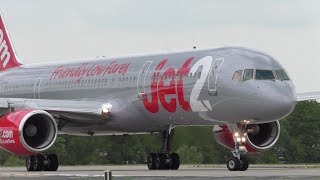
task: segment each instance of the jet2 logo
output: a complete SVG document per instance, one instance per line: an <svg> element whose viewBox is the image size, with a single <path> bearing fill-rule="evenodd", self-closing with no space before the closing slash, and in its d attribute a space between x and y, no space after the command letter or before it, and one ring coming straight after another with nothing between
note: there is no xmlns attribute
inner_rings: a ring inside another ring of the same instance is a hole
<svg viewBox="0 0 320 180"><path fill-rule="evenodd" d="M10 54L8 50L8 47L4 38L4 34L2 30L0 28L0 61L4 63L2 64L4 68L6 67L10 59Z"/></svg>
<svg viewBox="0 0 320 180"><path fill-rule="evenodd" d="M212 110L209 101L199 101L198 99L201 91L205 84L206 80L210 73L213 62L213 57L207 56L198 60L190 69L189 64L194 60L194 57L187 59L184 63L181 68L176 71L174 68L169 68L162 73L160 73L169 59L166 59L160 62L157 66L153 74L151 84L150 86L151 90L151 99L149 99L147 94L142 94L143 103L145 107L149 112L153 113L157 113L159 110L159 101L163 108L167 111L171 113L175 112L177 109L177 104L185 111L190 112L188 111L198 112ZM191 92L189 100L185 99L184 86L183 77L188 76L189 73L195 74L202 65L202 70L200 78L196 82ZM168 76L170 81L168 85L165 85L164 78L165 80ZM168 103L165 97L171 95L169 102ZM175 76L178 76L177 81L175 77Z"/></svg>

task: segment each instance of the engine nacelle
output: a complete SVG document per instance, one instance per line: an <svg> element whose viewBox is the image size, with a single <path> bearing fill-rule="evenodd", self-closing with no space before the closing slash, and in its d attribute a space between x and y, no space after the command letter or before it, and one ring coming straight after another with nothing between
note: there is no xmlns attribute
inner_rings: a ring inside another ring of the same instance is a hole
<svg viewBox="0 0 320 180"><path fill-rule="evenodd" d="M41 110L23 110L9 113L5 115L0 118L0 148L17 155L27 155L36 154L45 151L51 147L55 141L57 134L57 126L54 118L48 112Z"/></svg>
<svg viewBox="0 0 320 180"><path fill-rule="evenodd" d="M240 139L245 138L243 142L243 140L241 140L241 145L245 147L248 154L249 153L253 153L262 152L267 150L274 146L278 139L279 139L280 133L280 123L277 121L273 121L275 122L260 124L250 124L245 127L245 132L247 133L244 133L243 137L239 137ZM227 148L232 149L230 150L235 150L236 140L237 142L235 135L236 132L232 132L231 128L228 127L228 125L217 125L213 127L213 133L215 138L217 142Z"/></svg>

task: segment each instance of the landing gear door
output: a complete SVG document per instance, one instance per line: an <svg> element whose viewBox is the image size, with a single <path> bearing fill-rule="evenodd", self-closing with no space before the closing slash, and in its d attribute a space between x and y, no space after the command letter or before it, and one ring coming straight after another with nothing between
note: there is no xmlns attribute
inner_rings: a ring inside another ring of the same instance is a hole
<svg viewBox="0 0 320 180"><path fill-rule="evenodd" d="M219 72L223 64L224 60L223 58L217 58L213 63L210 70L208 81L208 92L210 96L217 96L218 92L217 93L217 88L218 84L217 83Z"/></svg>
<svg viewBox="0 0 320 180"><path fill-rule="evenodd" d="M147 73L150 67L153 62L152 61L148 61L146 62L145 62L141 69L140 69L137 82L137 87L138 97L141 98L146 94L145 85L145 84Z"/></svg>

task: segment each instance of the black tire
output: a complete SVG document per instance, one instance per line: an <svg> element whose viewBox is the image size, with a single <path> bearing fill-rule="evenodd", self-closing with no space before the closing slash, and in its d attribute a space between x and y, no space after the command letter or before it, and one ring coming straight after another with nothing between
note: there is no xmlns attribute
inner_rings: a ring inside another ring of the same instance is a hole
<svg viewBox="0 0 320 180"><path fill-rule="evenodd" d="M46 159L47 163L44 164L43 171L49 171L49 160L47 155Z"/></svg>
<svg viewBox="0 0 320 180"><path fill-rule="evenodd" d="M35 156L34 159L34 170L37 171L42 171L44 168L44 156L41 154L39 154Z"/></svg>
<svg viewBox="0 0 320 180"><path fill-rule="evenodd" d="M44 166L43 171L49 171L49 165L47 164L45 165Z"/></svg>
<svg viewBox="0 0 320 180"><path fill-rule="evenodd" d="M162 153L158 153L156 157L155 166L156 169L159 170L168 169L165 160L166 162L166 154Z"/></svg>
<svg viewBox="0 0 320 180"><path fill-rule="evenodd" d="M149 170L155 170L156 169L155 165L157 156L156 155L155 153L150 153L148 156L147 161L147 165Z"/></svg>
<svg viewBox="0 0 320 180"><path fill-rule="evenodd" d="M240 163L239 171L246 171L247 170L249 166L249 162L248 162L247 158L242 156L240 159L241 162Z"/></svg>
<svg viewBox="0 0 320 180"><path fill-rule="evenodd" d="M29 155L31 156L26 157L26 167L27 171L34 171L35 169L34 170L34 165L35 157L33 155Z"/></svg>
<svg viewBox="0 0 320 180"><path fill-rule="evenodd" d="M231 171L238 171L240 167L240 161L239 159L235 157L230 157L232 158L228 158L227 163L227 168Z"/></svg>
<svg viewBox="0 0 320 180"><path fill-rule="evenodd" d="M48 165L48 171L57 171L59 165L59 161L57 155L55 154L49 154L48 157L48 162L49 160Z"/></svg>
<svg viewBox="0 0 320 180"><path fill-rule="evenodd" d="M180 165L180 159L178 154L176 153L172 153L171 155L170 153L170 158L171 162L169 166L171 170L178 170Z"/></svg>

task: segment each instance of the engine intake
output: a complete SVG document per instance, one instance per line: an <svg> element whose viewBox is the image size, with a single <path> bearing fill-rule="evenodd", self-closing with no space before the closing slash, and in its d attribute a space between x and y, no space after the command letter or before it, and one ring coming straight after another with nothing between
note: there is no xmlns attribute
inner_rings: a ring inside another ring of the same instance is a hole
<svg viewBox="0 0 320 180"><path fill-rule="evenodd" d="M251 124L247 126L244 130L246 133L244 133L245 142L241 142L246 148L248 153L252 153L261 152L265 151L273 147L279 138L280 134L280 123L277 121L273 121L275 122L260 124ZM217 125L213 127L213 129L214 137L218 143L232 150L235 150L236 141L234 135L235 132L232 132L228 126L229 125ZM241 128L240 126L239 124L239 128Z"/></svg>
<svg viewBox="0 0 320 180"><path fill-rule="evenodd" d="M247 141L250 146L251 147L257 150L262 151L269 149L276 143L279 138L280 134L280 125L278 121L276 121L274 122L262 124L249 125L247 131Z"/></svg>
<svg viewBox="0 0 320 180"><path fill-rule="evenodd" d="M54 118L48 112L41 110L24 110L20 111L12 112L0 118L0 147L5 150L15 154L23 155L27 155L39 153L45 151L51 147L55 141L57 134L57 126Z"/></svg>

